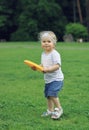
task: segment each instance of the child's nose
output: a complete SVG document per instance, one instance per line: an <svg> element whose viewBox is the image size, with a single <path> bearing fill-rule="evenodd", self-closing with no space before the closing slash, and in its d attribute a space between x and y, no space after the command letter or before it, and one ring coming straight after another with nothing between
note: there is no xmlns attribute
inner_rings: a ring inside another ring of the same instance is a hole
<svg viewBox="0 0 89 130"><path fill-rule="evenodd" d="M46 44L48 44L47 40L45 43Z"/></svg>

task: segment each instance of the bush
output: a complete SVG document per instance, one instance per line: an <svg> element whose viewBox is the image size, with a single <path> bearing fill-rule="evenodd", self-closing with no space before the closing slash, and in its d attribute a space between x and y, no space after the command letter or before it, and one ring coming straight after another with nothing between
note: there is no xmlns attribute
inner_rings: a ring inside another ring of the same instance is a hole
<svg viewBox="0 0 89 130"><path fill-rule="evenodd" d="M20 26L17 30L16 32L12 33L11 38L10 40L13 41L34 41L37 37L37 25L36 21L32 20L29 20L29 22L27 24L23 22L22 22Z"/></svg>
<svg viewBox="0 0 89 130"><path fill-rule="evenodd" d="M82 38L85 42L87 40L88 34L87 28L83 25L78 23L68 23L70 24L66 25L66 29L65 34L72 34L74 38L75 41L80 38Z"/></svg>

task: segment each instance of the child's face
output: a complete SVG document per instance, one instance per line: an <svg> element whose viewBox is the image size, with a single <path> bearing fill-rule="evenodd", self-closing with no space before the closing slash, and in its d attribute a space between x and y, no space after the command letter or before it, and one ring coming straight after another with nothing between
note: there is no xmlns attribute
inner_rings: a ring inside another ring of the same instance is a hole
<svg viewBox="0 0 89 130"><path fill-rule="evenodd" d="M47 52L51 52L54 48L55 47L53 42L49 39L47 38L43 38L41 42L42 48Z"/></svg>

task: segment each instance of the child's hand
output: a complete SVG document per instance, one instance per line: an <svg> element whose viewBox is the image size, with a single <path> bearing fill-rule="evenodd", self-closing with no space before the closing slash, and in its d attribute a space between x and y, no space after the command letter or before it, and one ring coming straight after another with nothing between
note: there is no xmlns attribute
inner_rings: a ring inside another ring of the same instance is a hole
<svg viewBox="0 0 89 130"><path fill-rule="evenodd" d="M37 70L35 66L32 66L31 69L35 71Z"/></svg>

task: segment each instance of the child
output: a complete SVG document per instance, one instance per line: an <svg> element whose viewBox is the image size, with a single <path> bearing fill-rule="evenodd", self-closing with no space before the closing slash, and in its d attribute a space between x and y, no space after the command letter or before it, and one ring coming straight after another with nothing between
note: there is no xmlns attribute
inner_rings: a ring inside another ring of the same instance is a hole
<svg viewBox="0 0 89 130"><path fill-rule="evenodd" d="M59 53L55 50L55 46L57 41L56 35L51 31L44 31L39 34L39 39L41 43L42 47L44 51L41 56L41 66L43 66L44 77L45 83L45 88L44 92L45 96L47 99L47 107L48 105L47 111L42 114L42 116L51 116L52 119L59 119L62 114L63 114L63 110L59 101L58 94L58 93L61 89L63 85L63 81L64 77L61 69L61 58Z"/></svg>

